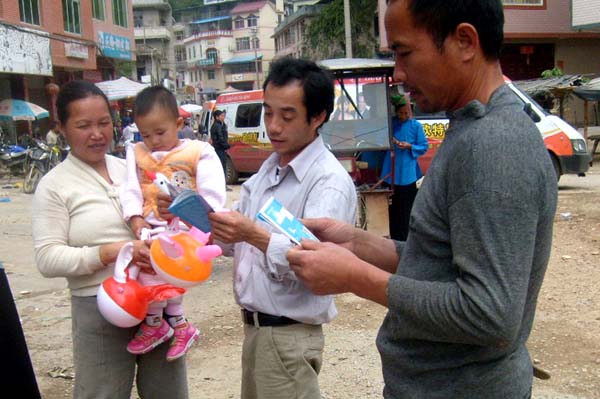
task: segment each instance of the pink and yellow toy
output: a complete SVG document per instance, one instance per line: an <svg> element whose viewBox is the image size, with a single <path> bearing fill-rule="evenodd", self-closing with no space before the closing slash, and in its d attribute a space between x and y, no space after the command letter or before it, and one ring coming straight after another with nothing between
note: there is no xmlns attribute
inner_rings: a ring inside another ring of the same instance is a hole
<svg viewBox="0 0 600 399"><path fill-rule="evenodd" d="M137 325L146 317L149 303L156 301L161 301L184 294L186 289L166 284L151 286L141 286L136 280L139 270L137 266L128 267L133 257L133 243L127 243L120 250L115 266L114 276L108 278L100 285L97 296L97 303L100 312L107 321L116 326L125 328Z"/></svg>
<svg viewBox="0 0 600 399"><path fill-rule="evenodd" d="M150 251L152 265L157 274L164 278L167 282L176 286L185 288L194 286L204 281L210 276L212 259L222 254L221 248L216 245L206 245L211 233L205 233L193 226L190 231L180 231L176 228L175 232L168 232L160 233L152 243ZM178 222L170 225L178 226Z"/></svg>

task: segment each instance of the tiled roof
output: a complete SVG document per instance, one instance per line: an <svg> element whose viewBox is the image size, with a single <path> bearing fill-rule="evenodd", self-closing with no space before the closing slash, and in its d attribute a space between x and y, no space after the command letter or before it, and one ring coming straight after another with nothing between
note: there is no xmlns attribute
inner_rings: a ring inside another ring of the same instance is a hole
<svg viewBox="0 0 600 399"><path fill-rule="evenodd" d="M231 14L242 14L260 10L267 2L268 1L256 1L258 2L242 3L237 5L232 9Z"/></svg>

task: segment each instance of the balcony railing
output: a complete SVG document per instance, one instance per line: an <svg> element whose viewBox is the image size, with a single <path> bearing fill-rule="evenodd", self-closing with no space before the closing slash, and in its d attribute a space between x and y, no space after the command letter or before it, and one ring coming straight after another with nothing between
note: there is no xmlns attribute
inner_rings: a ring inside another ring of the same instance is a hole
<svg viewBox="0 0 600 399"><path fill-rule="evenodd" d="M196 61L197 66L201 67L203 66L207 66L216 65L220 64L220 61L218 57L213 57L215 58L207 58Z"/></svg>
<svg viewBox="0 0 600 399"><path fill-rule="evenodd" d="M214 37L232 37L233 35L231 30L212 30L210 31L200 32L192 35L184 39L183 42L186 43L193 41L209 38Z"/></svg>
<svg viewBox="0 0 600 399"><path fill-rule="evenodd" d="M168 28L163 26L157 26L153 27L136 27L134 30L135 40L161 39L165 39L169 40L172 38L172 34Z"/></svg>

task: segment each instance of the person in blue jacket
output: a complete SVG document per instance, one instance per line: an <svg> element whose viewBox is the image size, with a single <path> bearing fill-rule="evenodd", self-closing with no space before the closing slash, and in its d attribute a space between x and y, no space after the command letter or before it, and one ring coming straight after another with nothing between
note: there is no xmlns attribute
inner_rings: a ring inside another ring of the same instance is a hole
<svg viewBox="0 0 600 399"><path fill-rule="evenodd" d="M383 163L381 178L388 184L393 186L393 192L389 209L390 238L399 241L405 241L408 235L409 221L410 214L417 191L416 182L422 175L417 158L428 150L428 143L421 124L417 121L410 118L410 108L406 102L402 101L395 105L396 116L392 118L393 136L393 149L395 153L394 172L394 179L392 183L391 162L391 150L386 153Z"/></svg>

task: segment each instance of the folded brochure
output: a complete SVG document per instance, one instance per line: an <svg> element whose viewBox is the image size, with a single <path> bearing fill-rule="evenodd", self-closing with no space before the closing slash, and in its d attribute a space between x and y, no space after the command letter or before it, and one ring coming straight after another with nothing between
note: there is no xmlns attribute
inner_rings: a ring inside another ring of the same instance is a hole
<svg viewBox="0 0 600 399"><path fill-rule="evenodd" d="M318 241L317 237L312 234L301 222L278 201L272 196L257 213L257 218L268 223L285 235L293 242L299 245L302 239L308 239Z"/></svg>
<svg viewBox="0 0 600 399"><path fill-rule="evenodd" d="M176 195L168 209L173 214L179 217L186 222L206 233L211 232L211 226L207 215L214 210L202 196L193 190L187 189Z"/></svg>

